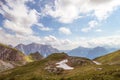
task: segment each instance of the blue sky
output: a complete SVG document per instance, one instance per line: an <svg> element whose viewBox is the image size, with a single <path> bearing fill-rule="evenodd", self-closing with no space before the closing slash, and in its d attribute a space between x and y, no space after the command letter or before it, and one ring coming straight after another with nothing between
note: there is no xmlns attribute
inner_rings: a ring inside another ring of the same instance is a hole
<svg viewBox="0 0 120 80"><path fill-rule="evenodd" d="M32 42L34 42L42 44L47 44L51 45L56 48L63 50L71 49L75 48L79 46L88 47L103 46L116 47L120 47L120 40L119 42L120 36L119 37L120 31L120 1L118 0L84 0L86 1L78 0L75 1L71 0L15 0L17 1L11 0L1 0L0 3L0 42L3 43L7 44L11 44L14 46L20 43L28 44Z"/></svg>

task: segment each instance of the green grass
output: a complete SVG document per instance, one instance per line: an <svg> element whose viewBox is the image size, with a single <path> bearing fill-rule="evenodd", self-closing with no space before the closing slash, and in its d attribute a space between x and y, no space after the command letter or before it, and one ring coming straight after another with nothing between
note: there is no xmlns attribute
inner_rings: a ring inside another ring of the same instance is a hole
<svg viewBox="0 0 120 80"><path fill-rule="evenodd" d="M46 59L53 60L61 60L67 58L69 56L65 53L53 53L53 54L48 56Z"/></svg>
<svg viewBox="0 0 120 80"><path fill-rule="evenodd" d="M6 71L1 74L0 75L0 80L11 80L9 79L18 80L61 80L71 71L63 71L63 73L58 75L58 74L51 73L47 72L44 68L45 68L47 63L55 63L64 59L68 57L68 55L64 53L55 53L51 55L47 57L47 58L40 61L36 61L20 67L18 67L14 69Z"/></svg>
<svg viewBox="0 0 120 80"><path fill-rule="evenodd" d="M75 69L68 71L64 71L60 74L56 74L47 72L45 69L44 69L47 63L54 63L52 62L56 63L56 62L64 59L69 56L64 53L56 53L54 54L53 54L44 59L43 59L40 61L38 61L32 62L26 65L19 67L16 68L11 70L5 71L1 73L0 74L0 80L120 80L120 65L116 64L112 65L106 65L108 64L103 65L99 65L91 64L84 66L79 66L75 67ZM84 58L80 58L80 59L89 60L89 59ZM117 55L118 53L117 51L117 53L115 52ZM101 68L101 70L98 69Z"/></svg>
<svg viewBox="0 0 120 80"><path fill-rule="evenodd" d="M42 63L38 62L30 63L31 64L21 67L19 67L15 69L4 72L4 76L3 74L1 75L0 76L0 80L120 80L120 65L111 65L113 66L105 65L99 66L95 65L91 65L82 67L79 67L73 70L69 71L65 71L61 74L59 75L46 72L43 68L44 61L40 62ZM98 68L102 68L102 70L95 70ZM39 65L40 63L41 65Z"/></svg>
<svg viewBox="0 0 120 80"><path fill-rule="evenodd" d="M120 50L117 51L112 53L99 57L95 59L93 59L104 64L120 64Z"/></svg>

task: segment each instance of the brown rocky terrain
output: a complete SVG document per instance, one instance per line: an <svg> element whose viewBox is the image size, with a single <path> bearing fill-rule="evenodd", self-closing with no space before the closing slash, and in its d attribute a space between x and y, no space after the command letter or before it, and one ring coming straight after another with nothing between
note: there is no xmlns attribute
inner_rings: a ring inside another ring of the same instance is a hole
<svg viewBox="0 0 120 80"><path fill-rule="evenodd" d="M24 57L25 55L21 52L15 49L2 44L0 44L0 59L4 61L24 61L25 60Z"/></svg>

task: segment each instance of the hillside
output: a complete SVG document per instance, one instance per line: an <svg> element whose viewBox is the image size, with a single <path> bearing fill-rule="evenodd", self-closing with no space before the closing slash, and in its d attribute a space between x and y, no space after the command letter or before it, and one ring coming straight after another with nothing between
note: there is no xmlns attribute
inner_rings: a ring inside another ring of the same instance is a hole
<svg viewBox="0 0 120 80"><path fill-rule="evenodd" d="M26 56L21 52L17 50L14 48L12 48L8 46L1 44L0 45L0 59L4 61L24 61L26 59L24 57Z"/></svg>
<svg viewBox="0 0 120 80"><path fill-rule="evenodd" d="M0 80L119 80L120 78L120 65L98 65L94 64L94 62L89 59L81 57L75 57L66 55L68 54L62 53L55 53L48 56L48 57L41 60L26 64L26 65L19 67L0 73ZM120 53L119 52L118 50L116 53L115 51L115 55ZM97 60L96 58L95 60Z"/></svg>
<svg viewBox="0 0 120 80"><path fill-rule="evenodd" d="M113 52L109 54L96 58L93 60L100 62L104 64L110 64L111 65L116 64L120 64L120 50Z"/></svg>
<svg viewBox="0 0 120 80"><path fill-rule="evenodd" d="M120 65L118 65L119 61L120 61L119 57L120 51L116 51L116 52L111 53L107 55L99 57L99 58L94 59L94 61L91 60L83 57L78 57L70 56L65 53L54 53L45 58L44 58L39 61L35 61L27 64L23 66L17 67L13 69L6 71L2 71L4 72L0 73L0 80L119 80L120 78ZM35 59L37 54L38 57L38 53L32 53L32 57L33 55ZM103 63L100 65L96 64L94 64L98 62ZM113 62L116 64L108 65L112 62L113 64ZM3 62L2 62L2 64L8 64ZM9 69L10 64L7 65L9 65L8 67ZM95 61L97 62L94 62Z"/></svg>
<svg viewBox="0 0 120 80"><path fill-rule="evenodd" d="M43 59L44 57L38 52L34 52L36 53L31 53L28 55L33 61L37 61Z"/></svg>
<svg viewBox="0 0 120 80"><path fill-rule="evenodd" d="M48 79L48 80L50 79L51 80L55 79L53 80L57 80L62 79L66 74L66 76L71 74L73 73L69 73L77 70L75 69L79 69L77 68L81 67L81 69L88 66L93 65L95 64L90 60L85 58L77 57L73 57L66 55L68 54L62 53L55 53L51 55L44 59L43 60L30 63L24 66L23 66L7 71L0 74L0 80L6 80L4 79L12 80L10 79L15 80L44 80Z"/></svg>
<svg viewBox="0 0 120 80"><path fill-rule="evenodd" d="M12 48L6 45L2 44L0 44L0 71L3 71L7 69L14 68L14 67L23 65L29 62L30 60L30 58L25 55L21 52L14 48Z"/></svg>

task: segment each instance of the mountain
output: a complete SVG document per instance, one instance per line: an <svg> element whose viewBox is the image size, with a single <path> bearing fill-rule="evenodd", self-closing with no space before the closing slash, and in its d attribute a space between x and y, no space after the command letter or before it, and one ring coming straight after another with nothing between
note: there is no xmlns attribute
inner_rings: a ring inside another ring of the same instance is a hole
<svg viewBox="0 0 120 80"><path fill-rule="evenodd" d="M28 54L37 52L41 53L41 55L45 57L51 54L52 53L59 52L57 49L52 47L53 46L40 44L34 43L32 43L27 45L21 44L17 45L15 48L19 50L28 55Z"/></svg>
<svg viewBox="0 0 120 80"><path fill-rule="evenodd" d="M31 53L30 52L29 57L31 57L32 60L37 61L43 59L43 56L38 52L34 52L36 53Z"/></svg>
<svg viewBox="0 0 120 80"><path fill-rule="evenodd" d="M0 60L7 61L24 61L26 59L24 57L26 56L21 52L14 48L12 48L6 45L0 44Z"/></svg>
<svg viewBox="0 0 120 80"><path fill-rule="evenodd" d="M91 48L79 47L72 50L67 53L72 56L77 56L86 57L90 59L94 59L95 58L109 53L118 49L113 48L107 48L101 47L97 46L99 47Z"/></svg>
<svg viewBox="0 0 120 80"><path fill-rule="evenodd" d="M2 44L0 44L0 71L2 71L13 68L17 66L21 66L29 62L31 60L29 58L20 51L19 51L16 49L6 45Z"/></svg>
<svg viewBox="0 0 120 80"><path fill-rule="evenodd" d="M114 61L118 63L120 63L120 51L116 51L116 52L111 53L101 57L94 59L94 61L91 60L83 57L76 57L70 56L65 53L56 53L52 54L45 58L39 61L32 62L20 67L17 67L13 69L0 73L0 80L120 80L120 65L117 64L107 65L103 63L110 63ZM101 65L95 64L94 64L95 62L98 63L97 61L101 62L102 63Z"/></svg>
<svg viewBox="0 0 120 80"><path fill-rule="evenodd" d="M69 55L73 56L77 56L86 57L86 56L91 49L89 48L81 47L77 47L79 48L76 48L68 52L69 54Z"/></svg>
<svg viewBox="0 0 120 80"><path fill-rule="evenodd" d="M100 56L105 54L109 52L103 47L96 47L90 50L89 51L86 57L91 58L89 59L93 59Z"/></svg>
<svg viewBox="0 0 120 80"><path fill-rule="evenodd" d="M16 68L2 73L0 75L0 80L7 80L5 79L12 80L63 80L65 79L61 79L68 74L69 75L70 75L69 73L73 74L72 71L75 71L75 73L77 68L78 70L78 67L82 67L80 68L86 67L92 65L94 65L94 63L89 59L81 57L76 57L68 56L67 54L63 53L56 53L52 54L45 58L39 61L36 61L28 64L21 67ZM68 80L67 78L66 80Z"/></svg>
<svg viewBox="0 0 120 80"><path fill-rule="evenodd" d="M99 62L103 64L110 64L111 65L116 64L120 64L120 50L113 52L109 54L96 58L94 60Z"/></svg>
<svg viewBox="0 0 120 80"><path fill-rule="evenodd" d="M59 50L59 52L63 52L67 53L72 50Z"/></svg>

